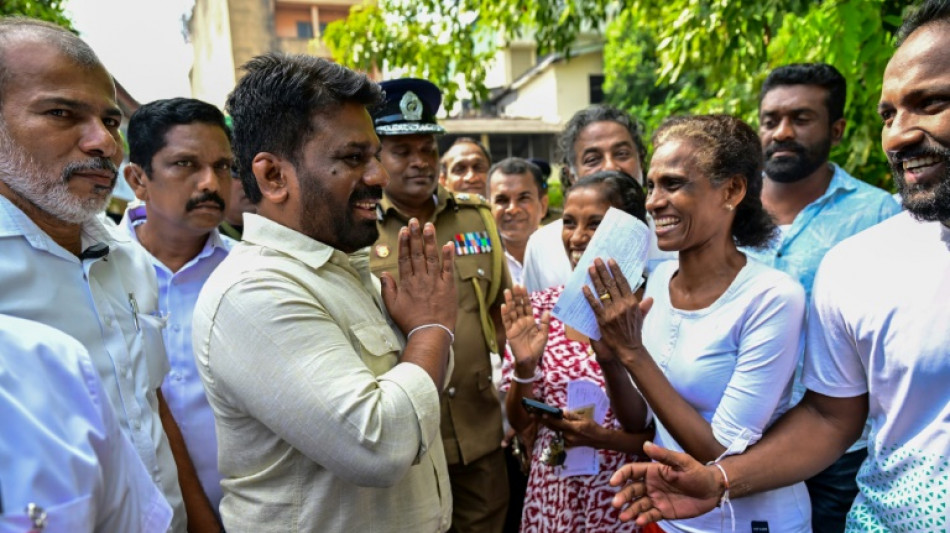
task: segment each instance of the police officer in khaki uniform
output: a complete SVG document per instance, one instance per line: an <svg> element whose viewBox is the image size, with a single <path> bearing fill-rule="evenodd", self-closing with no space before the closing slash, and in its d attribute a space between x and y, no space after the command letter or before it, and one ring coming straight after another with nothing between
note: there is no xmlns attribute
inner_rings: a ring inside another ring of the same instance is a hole
<svg viewBox="0 0 950 533"><path fill-rule="evenodd" d="M436 135L445 132L434 119L441 103L441 93L435 85L420 79L400 79L380 83L386 93L386 103L373 113L376 131L382 142L381 160L390 177L379 210L379 239L370 252L371 268L377 275L384 271L397 274L396 249L398 231L412 217L435 224L438 242L454 242L456 252L455 267L459 309L454 342L455 366L449 385L443 393L441 430L453 492L453 531L498 533L502 530L508 501L506 465L500 445L503 437L500 405L493 384L489 353L504 348L504 330L501 324L500 311L504 290L511 286L501 242L488 205L477 195L449 192L438 184L439 165Z"/></svg>

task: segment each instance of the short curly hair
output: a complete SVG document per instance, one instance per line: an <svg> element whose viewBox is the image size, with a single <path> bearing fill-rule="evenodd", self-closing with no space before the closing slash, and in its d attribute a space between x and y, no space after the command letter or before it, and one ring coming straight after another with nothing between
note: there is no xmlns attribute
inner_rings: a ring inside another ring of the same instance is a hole
<svg viewBox="0 0 950 533"><path fill-rule="evenodd" d="M731 232L737 246L747 246L755 248L765 247L776 234L776 227L772 218L763 207L761 200L763 157L760 139L754 130L744 122L732 116L715 114L711 115L681 116L671 118L662 123L653 136L654 149L673 140L688 141L695 149L694 153L713 186L718 187L735 175L741 175L746 181L746 193L736 210Z"/></svg>
<svg viewBox="0 0 950 533"><path fill-rule="evenodd" d="M226 108L232 119L233 151L246 196L255 205L262 200L262 193L252 172L252 161L259 152L269 152L288 159L296 165L303 159L302 148L315 133L313 119L317 115L329 116L342 108L345 103L355 103L371 108L383 102L383 90L365 75L360 74L326 59L300 54L268 53L251 59L242 67L246 72L227 99Z"/></svg>
<svg viewBox="0 0 950 533"><path fill-rule="evenodd" d="M576 175L576 166L575 145L581 132L589 125L598 122L614 122L620 124L629 132L637 151L642 168L646 157L646 147L643 139L642 129L638 121L628 113L613 107L599 104L590 106L575 113L566 125L564 130L558 139L557 145L564 164L570 171ZM561 181L565 191L570 185L564 170L561 171Z"/></svg>

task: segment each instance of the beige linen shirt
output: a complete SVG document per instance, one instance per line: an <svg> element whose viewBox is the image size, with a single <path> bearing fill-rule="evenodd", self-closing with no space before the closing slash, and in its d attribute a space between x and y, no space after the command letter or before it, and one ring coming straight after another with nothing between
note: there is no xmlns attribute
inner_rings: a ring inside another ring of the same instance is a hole
<svg viewBox="0 0 950 533"><path fill-rule="evenodd" d="M281 532L300 531L432 532L448 530L451 518L451 496L444 453L439 433L439 394L430 377L418 365L398 363L404 339L389 321L363 252L350 256L263 217L247 214L243 239L211 276L200 294L194 313L193 333L196 362L215 415L223 493L220 511L227 531Z"/></svg>

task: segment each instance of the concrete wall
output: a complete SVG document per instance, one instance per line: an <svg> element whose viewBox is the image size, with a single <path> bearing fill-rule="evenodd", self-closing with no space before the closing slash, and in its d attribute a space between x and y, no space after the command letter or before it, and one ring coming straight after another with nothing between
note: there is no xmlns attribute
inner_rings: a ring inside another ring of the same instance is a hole
<svg viewBox="0 0 950 533"><path fill-rule="evenodd" d="M561 122L566 122L578 111L590 106L590 98L589 75L594 74L603 74L603 55L601 50L583 55L558 63L555 68L557 83L557 109Z"/></svg>
<svg viewBox="0 0 950 533"><path fill-rule="evenodd" d="M227 96L235 85L235 65L232 54L231 27L229 15L228 0L196 0L190 24L190 33L194 51L194 61L190 76L192 96L223 108Z"/></svg>
<svg viewBox="0 0 950 533"><path fill-rule="evenodd" d="M329 52L320 44L312 45L309 39L297 39L296 20L304 20L313 22L315 33L319 31L319 24L345 17L350 6L358 4L359 0L195 0L190 32L195 52L191 76L192 95L222 108L227 96L243 73L239 68L251 58L272 51L282 51L290 53L309 53L329 58Z"/></svg>
<svg viewBox="0 0 950 533"><path fill-rule="evenodd" d="M600 50L553 63L517 89L517 95L506 104L501 114L506 117L513 117L537 119L550 123L561 124L565 122L576 112L590 104L589 74L603 74L603 59Z"/></svg>
<svg viewBox="0 0 950 533"><path fill-rule="evenodd" d="M277 49L274 22L274 0L229 0L230 12L233 62L237 69L254 57ZM234 79L239 79L242 74L238 69Z"/></svg>

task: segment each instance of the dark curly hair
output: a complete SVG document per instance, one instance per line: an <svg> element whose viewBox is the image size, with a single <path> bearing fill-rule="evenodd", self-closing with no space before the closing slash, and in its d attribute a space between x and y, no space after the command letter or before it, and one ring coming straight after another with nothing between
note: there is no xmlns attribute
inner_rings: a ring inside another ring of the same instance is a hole
<svg viewBox="0 0 950 533"><path fill-rule="evenodd" d="M571 186L567 174L567 169L576 176L575 144L581 132L592 123L601 122L616 122L625 128L629 132L637 151L641 168L645 165L646 149L642 136L642 129L638 121L625 112L613 107L599 104L590 106L575 113L566 125L564 131L559 137L557 143L563 162L566 168L562 169L560 178L562 185L565 190Z"/></svg>
<svg viewBox="0 0 950 533"><path fill-rule="evenodd" d="M354 102L370 108L382 102L382 89L367 77L328 60L307 55L290 55L279 53L270 53L250 59L243 67L246 72L228 98L226 108L233 120L233 148L246 197L255 205L261 201L262 195L251 169L252 160L259 152L269 152L287 159L296 164L300 162L302 148L315 132L312 118L320 114L329 115L339 110L345 102Z"/></svg>
<svg viewBox="0 0 950 533"><path fill-rule="evenodd" d="M586 176L575 183L566 191L564 196L565 204L570 194L577 190L590 187L600 187L604 189L604 195L613 207L620 209L646 223L646 211L645 207L646 197L643 187L631 176L621 171L603 170Z"/></svg>
<svg viewBox="0 0 950 533"><path fill-rule="evenodd" d="M771 217L765 210L761 202L763 157L760 139L751 127L735 117L717 114L675 117L668 119L658 128L653 137L654 151L663 144L675 140L688 141L695 149L694 153L710 182L717 188L733 176L740 175L746 180L746 193L736 210L731 230L736 245L758 248L765 247L775 235L776 227Z"/></svg>
<svg viewBox="0 0 950 533"><path fill-rule="evenodd" d="M844 116L847 90L847 82L840 72L832 65L824 63L800 63L781 66L770 72L762 86L759 96L759 107L767 93L776 88L793 85L808 85L821 87L827 91L825 105L828 112L829 123L833 123Z"/></svg>

